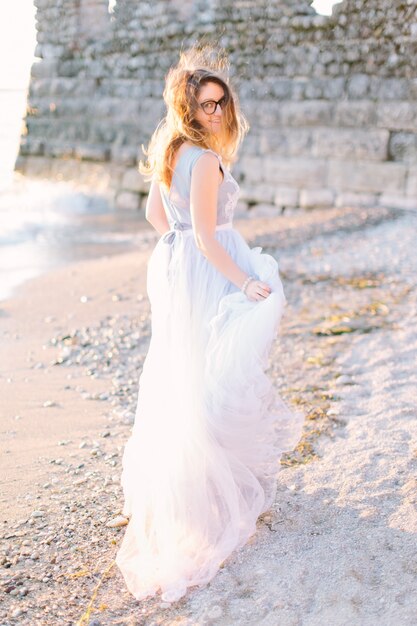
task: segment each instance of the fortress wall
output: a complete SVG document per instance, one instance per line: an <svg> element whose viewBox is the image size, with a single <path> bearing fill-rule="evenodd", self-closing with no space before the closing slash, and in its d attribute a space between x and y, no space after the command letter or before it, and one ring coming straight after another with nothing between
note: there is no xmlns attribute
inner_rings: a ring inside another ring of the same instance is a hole
<svg viewBox="0 0 417 626"><path fill-rule="evenodd" d="M233 171L241 186L243 208L264 204L267 211L300 206L307 208L348 205L417 208L417 0L346 0L334 6L332 17L317 15L308 0L285 0L270 2L263 0L199 0L117 1L113 13L109 13L107 0L37 0L38 62L32 67L26 122L27 132L22 139L17 169L31 175L78 179L105 193L120 207L143 208L148 187L137 171L137 159L165 110L162 95L166 70L177 60L179 51L197 38L216 36L229 53L232 67L231 79L236 83L243 111L252 125Z"/></svg>

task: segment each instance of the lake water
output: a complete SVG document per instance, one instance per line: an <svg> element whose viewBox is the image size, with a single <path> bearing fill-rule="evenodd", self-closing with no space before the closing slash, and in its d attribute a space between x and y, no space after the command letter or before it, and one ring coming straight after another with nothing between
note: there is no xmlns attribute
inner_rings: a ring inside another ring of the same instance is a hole
<svg viewBox="0 0 417 626"><path fill-rule="evenodd" d="M114 210L102 197L78 190L75 183L53 182L27 179L13 172L25 107L26 91L0 91L0 300L11 296L18 285L30 278L73 261L120 253L135 249L152 228L140 212Z"/></svg>

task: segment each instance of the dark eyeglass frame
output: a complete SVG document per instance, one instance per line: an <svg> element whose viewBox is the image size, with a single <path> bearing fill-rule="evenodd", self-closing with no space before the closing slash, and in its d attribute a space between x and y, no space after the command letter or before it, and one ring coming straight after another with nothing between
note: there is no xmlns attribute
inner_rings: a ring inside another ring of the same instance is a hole
<svg viewBox="0 0 417 626"><path fill-rule="evenodd" d="M220 105L221 109L223 110L226 105L228 101L228 99L227 95L223 95L218 101L212 100L208 100L202 103L199 103L199 105L207 115L211 115L214 114L217 108L217 105ZM214 103L214 108L212 111L208 111L204 108L208 105L213 105Z"/></svg>

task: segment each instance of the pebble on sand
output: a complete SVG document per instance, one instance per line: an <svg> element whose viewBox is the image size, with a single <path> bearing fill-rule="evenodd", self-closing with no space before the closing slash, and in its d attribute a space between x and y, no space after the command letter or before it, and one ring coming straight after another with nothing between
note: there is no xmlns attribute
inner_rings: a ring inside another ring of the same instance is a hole
<svg viewBox="0 0 417 626"><path fill-rule="evenodd" d="M122 527L128 524L129 520L125 517L121 515L119 515L108 522L106 523L106 527L111 528L115 528Z"/></svg>

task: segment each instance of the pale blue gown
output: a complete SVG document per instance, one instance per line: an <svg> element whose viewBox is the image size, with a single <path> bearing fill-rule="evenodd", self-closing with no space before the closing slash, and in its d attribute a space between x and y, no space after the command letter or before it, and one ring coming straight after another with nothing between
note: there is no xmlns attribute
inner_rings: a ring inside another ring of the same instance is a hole
<svg viewBox="0 0 417 626"><path fill-rule="evenodd" d="M163 600L176 601L195 585L202 587L212 579L223 562L255 533L257 517L269 509L275 500L281 452L292 450L301 436L303 415L290 410L280 397L266 372L272 343L276 338L286 301L276 260L259 247L251 248L233 225L233 216L239 195L239 185L217 154L224 177L218 192L216 238L242 270L268 283L273 292L264 300L252 302L212 264L197 247L191 226L190 203L191 174L198 158L208 150L193 145L182 153L176 165L169 194L160 186L170 230L160 237L148 261L147 290L151 306L152 336L140 378L137 408L131 435L125 446L121 479L124 493L124 514L131 517L115 559L129 590L139 600L160 592Z"/></svg>

